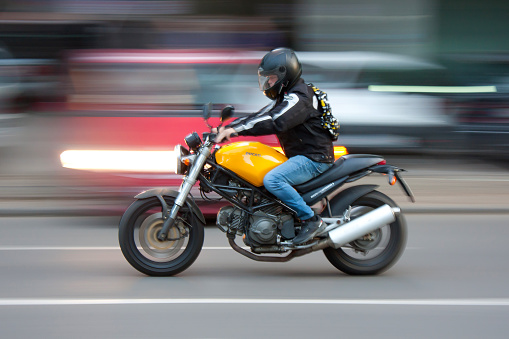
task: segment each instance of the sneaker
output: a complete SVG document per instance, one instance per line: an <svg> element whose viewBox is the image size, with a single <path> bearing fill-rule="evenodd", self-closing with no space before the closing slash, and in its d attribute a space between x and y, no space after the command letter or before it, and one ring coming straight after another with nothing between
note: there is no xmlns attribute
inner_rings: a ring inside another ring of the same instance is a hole
<svg viewBox="0 0 509 339"><path fill-rule="evenodd" d="M316 215L307 221L303 221L301 229L299 233L292 241L294 245L302 244L312 239L317 234L324 229L325 229L326 225L319 216Z"/></svg>

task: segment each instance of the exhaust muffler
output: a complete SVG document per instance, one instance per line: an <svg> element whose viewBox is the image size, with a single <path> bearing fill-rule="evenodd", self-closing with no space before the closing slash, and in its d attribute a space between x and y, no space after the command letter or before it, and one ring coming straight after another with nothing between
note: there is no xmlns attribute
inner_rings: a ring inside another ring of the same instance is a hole
<svg viewBox="0 0 509 339"><path fill-rule="evenodd" d="M327 243L328 245L337 249L367 234L395 221L397 216L400 212L400 208L396 207L391 207L386 204L357 218L334 229L328 233Z"/></svg>

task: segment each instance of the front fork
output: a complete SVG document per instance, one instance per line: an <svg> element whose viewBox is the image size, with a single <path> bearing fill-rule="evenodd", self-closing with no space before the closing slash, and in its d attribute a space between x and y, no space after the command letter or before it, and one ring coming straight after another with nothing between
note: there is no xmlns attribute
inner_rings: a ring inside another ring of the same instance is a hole
<svg viewBox="0 0 509 339"><path fill-rule="evenodd" d="M202 169L211 153L212 143L208 142L202 148L198 156L192 165L188 175L184 177L182 185L180 186L179 193L176 198L174 204L168 214L165 201L163 207L163 220L164 220L162 228L157 235L158 241L166 241L169 231L174 224L180 209L184 204Z"/></svg>

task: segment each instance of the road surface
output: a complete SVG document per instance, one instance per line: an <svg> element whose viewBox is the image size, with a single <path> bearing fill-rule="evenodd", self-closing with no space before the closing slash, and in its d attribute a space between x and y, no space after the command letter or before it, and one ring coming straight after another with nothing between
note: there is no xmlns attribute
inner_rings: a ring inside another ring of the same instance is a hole
<svg viewBox="0 0 509 339"><path fill-rule="evenodd" d="M0 217L0 338L11 338L307 338L311 337L336 338L507 338L509 311L509 271L507 237L509 231L506 214L470 214L408 214L409 238L406 250L399 262L384 275L369 277L352 277L337 271L320 252L295 259L287 263L262 263L252 261L230 250L223 233L214 227L207 227L204 248L195 264L178 276L165 278L147 277L134 270L124 259L118 247L116 226L118 217Z"/></svg>

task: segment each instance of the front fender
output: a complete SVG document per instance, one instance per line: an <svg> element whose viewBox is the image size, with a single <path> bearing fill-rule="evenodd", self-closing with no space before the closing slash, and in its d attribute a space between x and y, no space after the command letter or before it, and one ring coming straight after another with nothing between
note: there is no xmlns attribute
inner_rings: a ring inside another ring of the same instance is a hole
<svg viewBox="0 0 509 339"><path fill-rule="evenodd" d="M332 198L330 202L331 210L332 214L335 215L343 213L353 202L364 195L373 191L379 187L379 185L360 185L350 187L342 191Z"/></svg>
<svg viewBox="0 0 509 339"><path fill-rule="evenodd" d="M153 197L157 197L160 196L164 198L165 196L170 197L176 198L178 196L179 192L169 188L161 187L159 188L155 188L144 191L135 196L135 199L145 199ZM186 200L186 204L193 213L195 215L196 215L203 224L206 224L206 222L203 214L199 208L194 200L187 196Z"/></svg>

